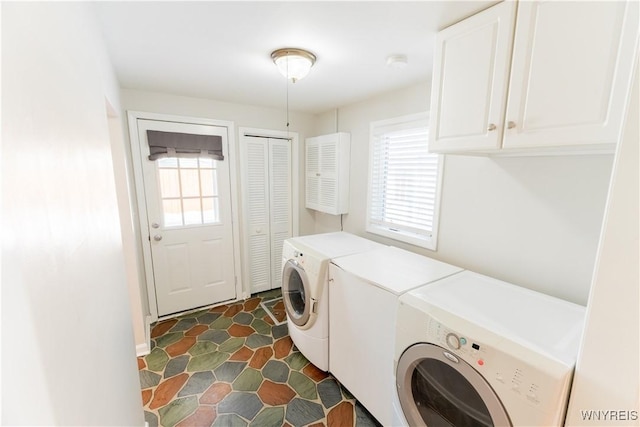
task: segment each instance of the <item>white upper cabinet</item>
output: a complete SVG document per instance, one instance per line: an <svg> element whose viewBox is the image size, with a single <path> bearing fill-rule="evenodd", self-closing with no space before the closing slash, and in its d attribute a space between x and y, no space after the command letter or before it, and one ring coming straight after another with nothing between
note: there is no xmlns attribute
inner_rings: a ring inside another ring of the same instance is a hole
<svg viewBox="0 0 640 427"><path fill-rule="evenodd" d="M336 215L348 213L350 145L350 133L341 132L332 134L319 136L306 139L306 207L322 212Z"/></svg>
<svg viewBox="0 0 640 427"><path fill-rule="evenodd" d="M553 1L549 2L520 2L518 10L509 93L506 114L507 127L504 134L504 148L555 146L574 146L586 144L607 144L611 146L617 142L629 93L636 41L638 32L638 2L585 2Z"/></svg>
<svg viewBox="0 0 640 427"><path fill-rule="evenodd" d="M510 1L499 4L439 32L436 38L431 105L431 117L429 147L431 152L442 152L499 149L501 144L501 130L503 121L513 34L516 4Z"/></svg>
<svg viewBox="0 0 640 427"><path fill-rule="evenodd" d="M637 1L615 2L526 1L522 2L504 2L441 31L437 39L431 107L431 151L440 152L516 153L613 151L619 135L629 95L632 71L636 55L639 22ZM489 37L487 27L494 28L494 37ZM510 33L503 36L501 30ZM513 46L508 45L513 37Z"/></svg>

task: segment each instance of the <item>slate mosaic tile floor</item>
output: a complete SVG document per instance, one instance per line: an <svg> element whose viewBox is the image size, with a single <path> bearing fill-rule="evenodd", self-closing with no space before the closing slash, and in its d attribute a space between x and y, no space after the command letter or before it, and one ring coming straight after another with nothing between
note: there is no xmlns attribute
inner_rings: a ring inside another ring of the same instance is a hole
<svg viewBox="0 0 640 427"><path fill-rule="evenodd" d="M151 329L151 354L138 358L139 373L146 421L152 426L179 427L198 426L346 426L380 426L359 402L329 374L319 370L299 352L289 337L285 317L279 289L258 294L247 300L192 313L157 323ZM272 312L272 318L263 307Z"/></svg>

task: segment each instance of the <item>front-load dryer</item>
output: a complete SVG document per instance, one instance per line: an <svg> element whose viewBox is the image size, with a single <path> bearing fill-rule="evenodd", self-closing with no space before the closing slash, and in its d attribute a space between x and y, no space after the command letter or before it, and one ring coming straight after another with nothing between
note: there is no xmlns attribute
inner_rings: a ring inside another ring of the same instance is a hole
<svg viewBox="0 0 640 427"><path fill-rule="evenodd" d="M461 271L458 267L394 247L386 247L367 252L333 259L329 267L329 301L330 341L329 370L383 426L392 425L391 404L394 391L393 368L396 311L399 296L408 291Z"/></svg>
<svg viewBox="0 0 640 427"><path fill-rule="evenodd" d="M472 272L466 271L404 294L399 300L396 342L396 393L394 397L394 426L558 426L563 424L573 372L583 325L585 309L581 306Z"/></svg>
<svg viewBox="0 0 640 427"><path fill-rule="evenodd" d="M328 233L296 237L285 240L283 247L283 283L282 287L283 299L287 315L288 330L292 340L303 355L318 368L324 371L328 371L329 335L328 319L329 313L329 304L327 278L328 263L331 259L345 255L364 252L385 246L345 232Z"/></svg>

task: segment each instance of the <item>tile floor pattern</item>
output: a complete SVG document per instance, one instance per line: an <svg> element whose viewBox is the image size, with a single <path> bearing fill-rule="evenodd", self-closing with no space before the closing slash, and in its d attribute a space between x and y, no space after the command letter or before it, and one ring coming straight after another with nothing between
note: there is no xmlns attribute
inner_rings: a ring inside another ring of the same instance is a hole
<svg viewBox="0 0 640 427"><path fill-rule="evenodd" d="M273 301L282 296L279 289L255 295L248 300L188 314L154 324L151 334L151 354L138 358L139 371L146 422L151 426L179 427L194 426L355 426L380 426L359 402L329 374L319 370L298 351L289 337L286 322L278 326L261 305L262 301L280 322L285 316L281 301Z"/></svg>

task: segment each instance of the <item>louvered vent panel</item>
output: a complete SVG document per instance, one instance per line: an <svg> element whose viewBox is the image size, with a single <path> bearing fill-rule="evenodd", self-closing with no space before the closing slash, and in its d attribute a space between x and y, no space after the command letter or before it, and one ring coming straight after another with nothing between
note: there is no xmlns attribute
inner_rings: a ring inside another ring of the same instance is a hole
<svg viewBox="0 0 640 427"><path fill-rule="evenodd" d="M269 247L269 237L266 235L255 235L249 237L249 258L251 265L250 269L251 285L252 288L263 287L269 287L270 258L268 249Z"/></svg>
<svg viewBox="0 0 640 427"><path fill-rule="evenodd" d="M271 189L271 220L273 224L289 224L291 213L290 152L289 141L279 142L271 144L271 169L270 173Z"/></svg>
<svg viewBox="0 0 640 427"><path fill-rule="evenodd" d="M323 172L334 172L337 167L337 148L336 144L330 143L332 144L323 144L321 152L321 168Z"/></svg>
<svg viewBox="0 0 640 427"><path fill-rule="evenodd" d="M322 205L331 207L335 206L337 198L337 193L336 195L337 188L335 179L321 179L321 189L322 187L321 198L322 198L320 202Z"/></svg>
<svg viewBox="0 0 640 427"><path fill-rule="evenodd" d="M249 223L253 225L258 224L266 224L268 221L268 201L267 186L266 143L255 143L251 142L247 144L247 171L248 181L247 210L249 217Z"/></svg>
<svg viewBox="0 0 640 427"><path fill-rule="evenodd" d="M309 144L307 147L306 166L306 170L307 174L315 173L319 171L319 148L320 148L318 144Z"/></svg>
<svg viewBox="0 0 640 427"><path fill-rule="evenodd" d="M272 283L273 287L280 287L282 284L282 250L284 241L292 235L287 231L285 232L278 232L273 234L272 239L272 246L271 250L272 256Z"/></svg>
<svg viewBox="0 0 640 427"><path fill-rule="evenodd" d="M307 205L318 205L319 201L319 184L320 180L316 177L307 177L306 186L306 201Z"/></svg>

